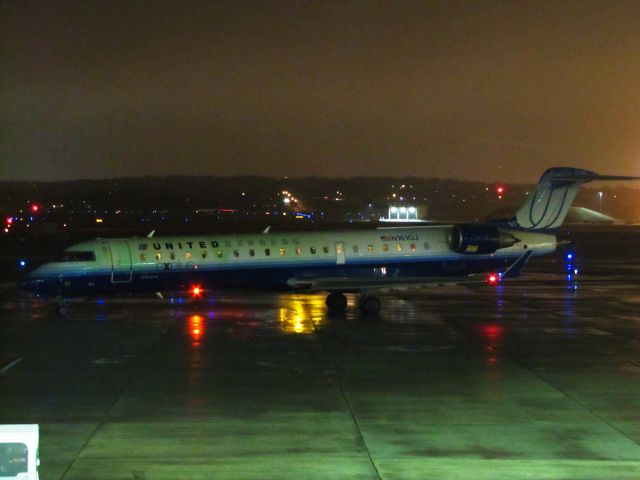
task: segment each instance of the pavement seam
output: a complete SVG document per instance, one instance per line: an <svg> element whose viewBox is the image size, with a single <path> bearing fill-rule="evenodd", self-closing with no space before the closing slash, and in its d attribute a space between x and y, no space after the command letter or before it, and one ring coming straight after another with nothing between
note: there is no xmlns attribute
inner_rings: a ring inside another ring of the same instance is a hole
<svg viewBox="0 0 640 480"><path fill-rule="evenodd" d="M376 465L371 452L367 444L347 393L341 381L335 364L331 357L327 355L328 360L335 380L344 402L346 404L348 411L358 435L360 441L364 448L370 463L378 479L382 480L382 477ZM323 348L327 353L325 342L321 339L323 338L319 331L317 330L315 322L311 321L314 333L319 339Z"/></svg>
<svg viewBox="0 0 640 480"><path fill-rule="evenodd" d="M532 367L516 359L505 350L496 345L492 342L483 340L475 335L470 335L474 338L492 348L497 352L500 352L506 358L514 364L528 372L536 378L552 389L558 392L581 408L595 418L609 427L628 440L635 444L640 446L640 443L610 422L599 415L589 408L579 400L570 395L562 389L544 378ZM502 300L506 303L514 304L515 303L508 300Z"/></svg>
<svg viewBox="0 0 640 480"><path fill-rule="evenodd" d="M621 435L633 443L640 446L640 443L610 422L589 408L579 400L568 394L562 389L553 384L549 381L544 379L538 372L515 360L509 355L503 352L507 358L508 358L515 364L528 371L545 384L555 390L587 412L595 418L602 422ZM495 349L500 351L499 349Z"/></svg>
<svg viewBox="0 0 640 480"><path fill-rule="evenodd" d="M97 433L107 421L113 410L120 401L125 391L130 387L134 380L139 374L139 370L137 370L135 374L125 383L119 391L114 400L91 433L78 451L73 460L61 476L59 480L64 480L64 479L72 468L76 465L82 453ZM169 330L169 325L162 332L151 349L157 349L162 339Z"/></svg>

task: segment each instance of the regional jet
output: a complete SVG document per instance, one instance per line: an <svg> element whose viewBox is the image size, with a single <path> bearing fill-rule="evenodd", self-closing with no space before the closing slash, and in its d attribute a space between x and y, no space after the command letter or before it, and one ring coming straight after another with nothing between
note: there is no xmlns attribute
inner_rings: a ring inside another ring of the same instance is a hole
<svg viewBox="0 0 640 480"><path fill-rule="evenodd" d="M228 287L290 290L302 292L327 292L326 305L330 310L341 311L347 308L345 293L357 293L362 312L376 314L382 306L378 294L400 289L485 282L487 277L493 281L517 276L530 258L553 252L558 245L553 230L561 225L581 185L596 180L634 180L640 177L607 176L580 169L559 167L547 170L532 193L512 217L483 224L455 224L373 229L364 231L347 231L268 233L249 235L198 235L163 237L99 239L79 243L68 248L55 260L44 264L31 271L18 286L37 295L58 298L58 313L65 314L68 309L68 299L72 297L114 293L161 292L190 291L197 296L201 291Z"/></svg>

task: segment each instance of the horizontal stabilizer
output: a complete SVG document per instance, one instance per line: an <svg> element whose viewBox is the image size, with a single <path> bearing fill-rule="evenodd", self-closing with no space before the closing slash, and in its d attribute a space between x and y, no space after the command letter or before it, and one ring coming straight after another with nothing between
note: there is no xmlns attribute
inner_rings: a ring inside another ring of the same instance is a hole
<svg viewBox="0 0 640 480"><path fill-rule="evenodd" d="M501 277L502 279L509 278L514 278L520 275L522 270L534 252L532 250L528 250L502 273Z"/></svg>
<svg viewBox="0 0 640 480"><path fill-rule="evenodd" d="M617 181L640 180L640 177L628 176L605 175L601 175L588 171L584 170L570 169L575 171L569 174L563 173L559 173L555 175L551 175L549 179L554 186L560 186L569 183L587 183L593 181Z"/></svg>

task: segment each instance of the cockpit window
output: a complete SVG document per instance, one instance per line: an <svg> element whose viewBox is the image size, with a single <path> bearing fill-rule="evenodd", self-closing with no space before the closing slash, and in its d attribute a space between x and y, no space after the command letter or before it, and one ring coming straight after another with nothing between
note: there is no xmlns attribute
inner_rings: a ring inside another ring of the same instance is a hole
<svg viewBox="0 0 640 480"><path fill-rule="evenodd" d="M95 261L96 259L94 251L65 251L60 254L54 261L61 262L80 262Z"/></svg>

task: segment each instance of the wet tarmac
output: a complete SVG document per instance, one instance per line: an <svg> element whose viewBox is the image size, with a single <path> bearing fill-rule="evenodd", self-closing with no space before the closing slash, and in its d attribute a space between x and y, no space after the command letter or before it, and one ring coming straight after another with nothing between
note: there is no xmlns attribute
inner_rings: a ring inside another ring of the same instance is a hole
<svg viewBox="0 0 640 480"><path fill-rule="evenodd" d="M640 262L632 250L604 250L586 242L586 254L568 267L560 256L532 261L521 280L496 286L450 287L385 297L379 317L361 317L352 303L346 316L327 315L323 296L238 291L220 292L197 304L141 297L76 303L68 317L61 319L45 303L18 295L9 284L0 289L0 423L40 423L41 479L337 479L639 479L640 470Z"/></svg>

